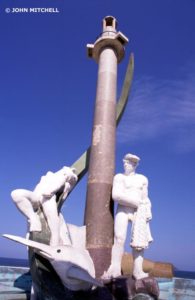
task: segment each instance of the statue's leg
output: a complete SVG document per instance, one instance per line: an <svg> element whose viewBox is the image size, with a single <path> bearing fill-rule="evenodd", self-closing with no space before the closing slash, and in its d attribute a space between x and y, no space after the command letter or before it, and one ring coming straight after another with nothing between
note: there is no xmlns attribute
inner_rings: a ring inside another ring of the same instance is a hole
<svg viewBox="0 0 195 300"><path fill-rule="evenodd" d="M57 209L56 198L55 194L52 198L48 199L44 199L42 203L42 206L44 214L47 220L48 225L51 233L50 244L52 246L56 246L60 244L60 221Z"/></svg>
<svg viewBox="0 0 195 300"><path fill-rule="evenodd" d="M132 251L133 253L134 264L133 267L133 275L137 280L140 279L145 278L143 277L148 277L148 273L145 273L143 270L144 251L143 249L141 250L136 250L134 247Z"/></svg>
<svg viewBox="0 0 195 300"><path fill-rule="evenodd" d="M126 237L128 224L128 216L126 212L122 209L119 208L117 212L115 217L114 234L114 244L112 248L111 263L111 264L108 270L104 273L102 278L115 278L121 275L121 266L122 256L124 252L124 245Z"/></svg>
<svg viewBox="0 0 195 300"><path fill-rule="evenodd" d="M37 197L33 192L23 189L17 189L13 191L12 190L11 196L15 204L22 214L27 217L29 224L30 222L30 226L29 230L30 232L35 231L41 231L41 223L39 217L35 211L34 210L33 206L36 206L37 209L39 204L39 200Z"/></svg>

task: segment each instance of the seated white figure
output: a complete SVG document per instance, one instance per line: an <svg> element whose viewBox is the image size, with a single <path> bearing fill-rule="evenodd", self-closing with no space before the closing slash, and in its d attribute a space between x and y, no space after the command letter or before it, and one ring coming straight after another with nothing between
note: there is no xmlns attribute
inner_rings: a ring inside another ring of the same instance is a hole
<svg viewBox="0 0 195 300"><path fill-rule="evenodd" d="M58 245L60 240L59 233L59 222L60 222L57 209L56 200L56 192L63 192L63 201L66 197L75 184L77 180L75 169L65 166L55 173L50 171L45 175L41 177L40 182L38 183L33 191L28 190L24 189L17 189L11 192L11 196L18 209L22 212L21 213L27 217L29 224L29 232L42 230L40 219L36 212L39 207L42 206L43 212L47 220L48 225L51 233L50 245L54 246Z"/></svg>
<svg viewBox="0 0 195 300"><path fill-rule="evenodd" d="M135 171L140 159L138 156L131 154L126 154L123 160L124 166L124 174L116 174L114 178L113 184L112 197L114 201L118 203L117 212L116 211L114 230L114 244L112 250L112 255L111 264L108 270L102 276L104 279L117 277L121 275L121 264L125 241L127 232L128 222L132 222L131 237L131 242L130 244L132 248L134 261L133 271L133 275L137 280L148 276L148 274L143 271L143 259L144 249L148 247L149 243L153 240L150 232L149 221L152 217L151 212L151 204L148 195L148 180L144 175L138 174Z"/></svg>

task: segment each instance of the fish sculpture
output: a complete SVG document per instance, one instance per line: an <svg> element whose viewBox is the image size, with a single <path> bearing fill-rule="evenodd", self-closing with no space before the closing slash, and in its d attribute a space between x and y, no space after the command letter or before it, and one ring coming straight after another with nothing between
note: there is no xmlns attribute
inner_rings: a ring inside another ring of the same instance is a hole
<svg viewBox="0 0 195 300"><path fill-rule="evenodd" d="M101 281L95 279L95 271L93 262L90 256L88 251L85 249L73 247L72 245L52 246L37 242L31 240L16 236L7 234L3 234L3 238L4 237L27 246L35 249L38 254L49 260L51 264L61 280L62 284L67 288L73 291L83 290L87 290L94 286L98 286L102 287L103 285Z"/></svg>

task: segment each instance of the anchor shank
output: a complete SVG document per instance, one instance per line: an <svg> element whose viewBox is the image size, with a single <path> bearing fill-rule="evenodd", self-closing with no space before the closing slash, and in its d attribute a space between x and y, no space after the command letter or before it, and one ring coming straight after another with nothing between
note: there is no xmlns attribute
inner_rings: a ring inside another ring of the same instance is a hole
<svg viewBox="0 0 195 300"><path fill-rule="evenodd" d="M85 215L85 222L87 230L87 247L94 262L96 271L96 277L100 277L110 264L111 253L111 249L113 242L113 206L111 200L112 183L115 169L115 143L116 121L116 97L117 75L117 65L121 60L124 55L124 45L128 40L124 35L116 31L116 19L112 17L106 17L103 21L103 32L100 38L97 39L94 45L88 45L88 54L98 62L98 75L93 130L89 165L89 169Z"/></svg>

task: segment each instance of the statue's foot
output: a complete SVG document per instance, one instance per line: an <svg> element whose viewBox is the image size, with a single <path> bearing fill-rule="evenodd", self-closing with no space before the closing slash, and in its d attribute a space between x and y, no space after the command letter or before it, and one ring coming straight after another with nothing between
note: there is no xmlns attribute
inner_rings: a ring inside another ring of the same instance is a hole
<svg viewBox="0 0 195 300"><path fill-rule="evenodd" d="M111 265L107 271L105 271L101 277L103 279L107 279L116 278L120 276L121 276L121 269L115 266Z"/></svg>
<svg viewBox="0 0 195 300"><path fill-rule="evenodd" d="M29 220L30 225L29 230L30 232L34 232L35 231L40 232L42 231L42 227L40 219L38 215L34 215L36 216L32 216L34 217L30 219L32 220Z"/></svg>
<svg viewBox="0 0 195 300"><path fill-rule="evenodd" d="M149 274L145 272L141 271L142 272L133 272L133 277L137 280L145 278L149 276Z"/></svg>

